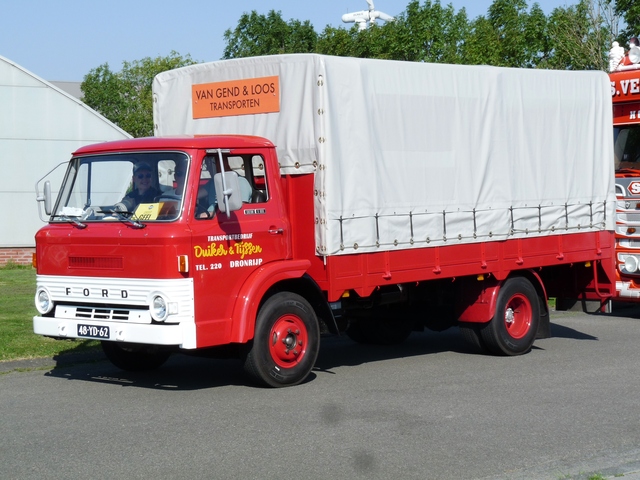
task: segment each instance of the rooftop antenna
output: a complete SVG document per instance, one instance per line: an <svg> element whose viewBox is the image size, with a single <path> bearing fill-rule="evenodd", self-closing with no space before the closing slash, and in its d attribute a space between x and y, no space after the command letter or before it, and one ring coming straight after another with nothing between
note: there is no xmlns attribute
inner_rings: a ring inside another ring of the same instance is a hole
<svg viewBox="0 0 640 480"><path fill-rule="evenodd" d="M369 6L368 10L364 10L356 12L344 14L341 19L345 23L356 23L361 31L367 29L367 22L371 25L375 24L376 20L378 18L386 22L393 21L394 17L380 11L375 10L373 0L366 0Z"/></svg>

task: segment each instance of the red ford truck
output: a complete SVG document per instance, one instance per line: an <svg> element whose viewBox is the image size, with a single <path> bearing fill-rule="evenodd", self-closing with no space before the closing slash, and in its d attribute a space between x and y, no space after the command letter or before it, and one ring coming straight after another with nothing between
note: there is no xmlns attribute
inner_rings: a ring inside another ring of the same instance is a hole
<svg viewBox="0 0 640 480"><path fill-rule="evenodd" d="M616 213L616 294L615 299L623 301L640 301L640 49L634 45L627 52L615 43L610 54L610 78L613 109L614 153L617 204Z"/></svg>
<svg viewBox="0 0 640 480"><path fill-rule="evenodd" d="M517 355L529 352L535 339L549 335L548 296L605 300L615 295L614 238L615 202L609 80L603 72L567 72L411 63L309 55L283 55L199 64L163 73L154 80L154 119L157 136L86 146L73 153L55 203L47 182L42 196L49 223L36 234L37 292L34 332L51 337L100 339L107 357L120 369L139 370L159 367L173 351L206 353L217 347L233 347L244 362L246 372L261 384L277 387L304 382L315 364L322 333L344 333L357 342L385 344L402 342L413 330L458 327L469 342L494 355Z"/></svg>

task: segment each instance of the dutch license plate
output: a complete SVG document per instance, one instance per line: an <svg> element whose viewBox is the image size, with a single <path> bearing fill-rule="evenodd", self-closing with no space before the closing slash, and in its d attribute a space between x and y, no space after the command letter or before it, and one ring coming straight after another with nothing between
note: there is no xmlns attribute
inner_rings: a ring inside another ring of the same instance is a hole
<svg viewBox="0 0 640 480"><path fill-rule="evenodd" d="M77 335L80 337L88 337L95 338L108 339L110 335L109 326L97 326L78 324L77 327Z"/></svg>

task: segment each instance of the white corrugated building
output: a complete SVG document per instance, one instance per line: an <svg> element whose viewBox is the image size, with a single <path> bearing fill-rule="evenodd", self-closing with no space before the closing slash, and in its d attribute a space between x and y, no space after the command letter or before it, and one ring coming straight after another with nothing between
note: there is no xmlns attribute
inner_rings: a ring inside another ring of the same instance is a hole
<svg viewBox="0 0 640 480"><path fill-rule="evenodd" d="M68 160L72 152L83 145L105 141L129 138L130 135L74 97L0 55L0 164L3 170L0 179L0 266L11 260L17 263L30 263L33 249L35 245L34 235L44 223L39 219L35 188L36 182L57 165ZM57 169L50 177L53 192L57 193L65 170L64 166Z"/></svg>

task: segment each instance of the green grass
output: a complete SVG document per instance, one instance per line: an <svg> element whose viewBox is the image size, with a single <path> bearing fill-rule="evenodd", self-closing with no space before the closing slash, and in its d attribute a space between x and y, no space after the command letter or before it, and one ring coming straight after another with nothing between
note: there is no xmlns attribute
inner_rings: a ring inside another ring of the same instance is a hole
<svg viewBox="0 0 640 480"><path fill-rule="evenodd" d="M35 284L35 270L31 267L22 267L14 264L10 264L0 269L0 361L45 357L94 349L99 346L99 342L95 341L69 339L65 340L56 340L33 334L32 317L38 313L34 306Z"/></svg>

